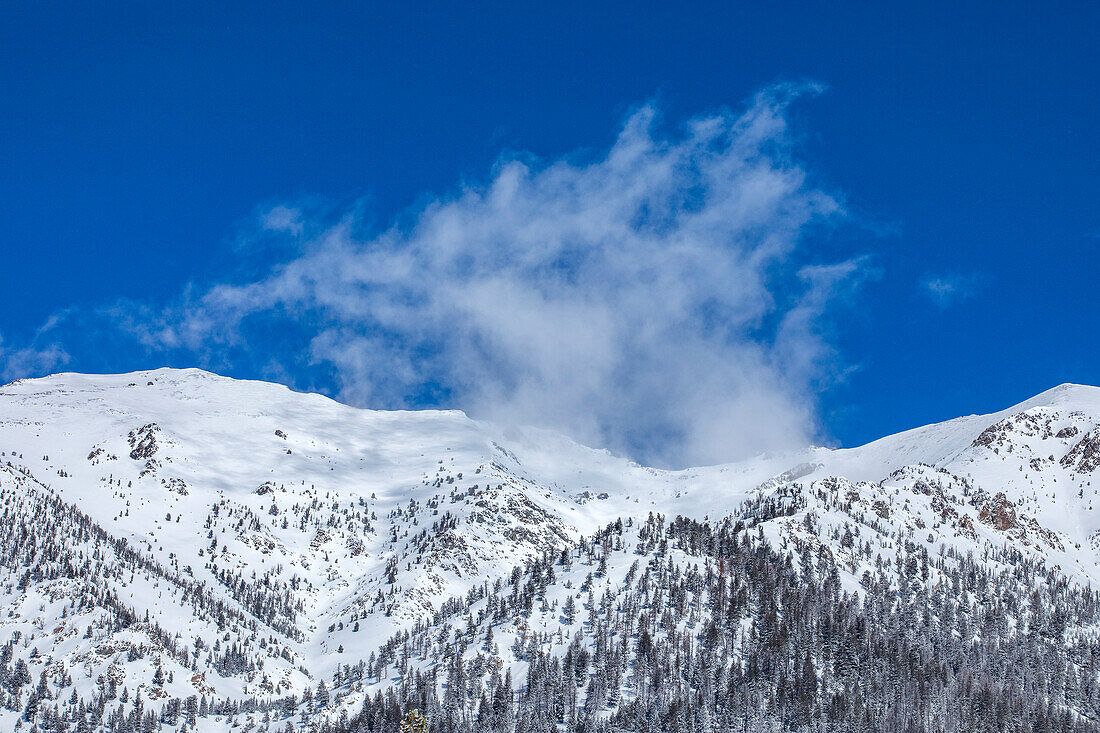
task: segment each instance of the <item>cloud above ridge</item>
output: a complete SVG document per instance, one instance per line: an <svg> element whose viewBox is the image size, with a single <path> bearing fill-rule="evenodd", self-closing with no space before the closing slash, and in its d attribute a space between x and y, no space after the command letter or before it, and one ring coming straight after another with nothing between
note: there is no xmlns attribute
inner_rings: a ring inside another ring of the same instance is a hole
<svg viewBox="0 0 1100 733"><path fill-rule="evenodd" d="M295 254L254 278L190 290L169 307L122 303L101 312L125 338L136 339L151 353L186 353L213 367L242 361L288 374L311 371L329 375L339 398L358 405L387 408L439 404L502 423L541 425L657 465L692 465L807 444L817 435L814 392L831 377L837 358L828 336L831 308L861 277L863 261L815 262L797 249L807 234L844 219L842 202L813 183L795 157L785 109L794 98L817 87L784 85L763 90L740 113L722 112L690 120L677 131L663 133L655 106L642 106L627 117L613 145L599 157L541 162L516 155L500 160L487 184L469 185L410 211L388 229L370 232L358 205L336 218L286 203L259 212L253 237L293 237Z"/></svg>

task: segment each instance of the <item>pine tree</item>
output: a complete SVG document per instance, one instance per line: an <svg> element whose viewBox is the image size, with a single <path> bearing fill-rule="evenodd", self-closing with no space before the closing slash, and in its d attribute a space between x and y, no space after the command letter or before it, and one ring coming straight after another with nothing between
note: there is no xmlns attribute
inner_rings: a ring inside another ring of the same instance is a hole
<svg viewBox="0 0 1100 733"><path fill-rule="evenodd" d="M400 733L428 733L429 729L427 719L422 715L418 709L411 709L400 723Z"/></svg>

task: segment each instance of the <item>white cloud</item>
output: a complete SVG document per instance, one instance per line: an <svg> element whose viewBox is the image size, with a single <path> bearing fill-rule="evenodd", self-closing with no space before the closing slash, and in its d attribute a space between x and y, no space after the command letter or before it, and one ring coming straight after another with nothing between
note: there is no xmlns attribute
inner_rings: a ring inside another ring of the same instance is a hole
<svg viewBox="0 0 1100 733"><path fill-rule="evenodd" d="M653 106L632 113L607 155L583 164L566 159L542 165L509 158L500 162L491 182L427 204L410 217L412 224L362 238L356 213L324 229L301 254L254 283L214 286L147 335L173 347L237 343L248 320L275 316L310 324L313 334L305 348L311 362L333 367L343 397L362 404L400 406L429 386L446 392L449 402L485 418L551 426L585 440L663 463L705 462L808 442L814 432L812 387L833 355L816 327L834 291L856 271L858 263L803 269L792 279L784 266L806 227L843 215L837 199L807 183L807 174L790 156L784 105L807 87L772 87L756 97L743 114L721 113L693 120L677 135L659 135ZM279 206L260 218L262 228L302 232L304 214Z"/></svg>
<svg viewBox="0 0 1100 733"><path fill-rule="evenodd" d="M195 354L200 362L218 365L245 359L263 373L300 374L311 369L333 375L342 399L366 406L391 407L421 404L427 399L499 422L542 425L659 465L711 463L761 451L805 445L817 434L814 396L838 361L824 329L832 302L860 277L862 260L814 266L795 250L806 231L844 218L839 200L810 183L806 171L793 157L784 108L795 97L816 87L778 86L758 94L741 114L723 112L691 120L678 131L664 134L651 105L631 113L611 148L595 159L538 163L516 157L500 160L488 184L468 186L416 209L385 231L367 234L359 204L337 221L296 206L276 206L258 216L257 233L294 237L293 254L260 277L187 292L174 307L118 306L109 315L117 330L152 351Z"/></svg>
<svg viewBox="0 0 1100 733"><path fill-rule="evenodd" d="M276 233L287 233L295 235L301 234L303 230L303 216L300 209L284 205L277 205L261 213L259 217L259 225L264 231Z"/></svg>
<svg viewBox="0 0 1100 733"><path fill-rule="evenodd" d="M0 380L6 382L29 375L37 375L55 371L69 363L72 358L60 344L54 343L16 347L8 347L0 336ZM55 319L51 318L46 327L51 326Z"/></svg>
<svg viewBox="0 0 1100 733"><path fill-rule="evenodd" d="M952 274L950 275L928 276L921 281L921 290L936 305L941 308L946 308L959 301L975 297L981 285L981 277L974 275L964 275Z"/></svg>

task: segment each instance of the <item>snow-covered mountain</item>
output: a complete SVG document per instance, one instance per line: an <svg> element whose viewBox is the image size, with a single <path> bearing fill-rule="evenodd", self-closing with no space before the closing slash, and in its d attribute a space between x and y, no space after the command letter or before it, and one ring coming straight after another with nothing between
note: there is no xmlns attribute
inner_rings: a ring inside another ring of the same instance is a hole
<svg viewBox="0 0 1100 733"><path fill-rule="evenodd" d="M479 693L501 688L489 678L510 672L516 690L532 675L532 641L548 659L599 647L600 616L627 603L640 572L677 581L694 566L721 566L719 550L701 556L693 538L739 532L806 572L811 556L835 570L838 597L862 598L886 576L906 578L901 556L933 559L917 584L929 593L967 558L1003 585L1021 567L1045 576L1019 592L1043 587L1084 590L1100 583L1100 388L1064 384L1001 412L922 427L851 449L812 448L724 465L676 471L650 469L543 430L498 428L452 411L381 412L358 409L273 384L232 380L197 370L159 370L122 375L61 374L0 387L0 645L0 726L120 726L143 716L166 725L216 730L243 721L274 727L313 725L358 711L363 701L417 671L429 675L467 659L470 689L447 715L474 720ZM623 661L621 688L597 696L578 678L575 707L597 723L640 696L635 661ZM654 620L669 608L650 608L654 644L703 627L678 617L659 629ZM1096 630L1085 617L1061 630L1060 644L1093 643ZM504 612L494 599L502 592L528 600ZM431 684L454 695L455 682L440 671ZM1092 718L1064 696L1076 725ZM518 588L535 587L538 607Z"/></svg>

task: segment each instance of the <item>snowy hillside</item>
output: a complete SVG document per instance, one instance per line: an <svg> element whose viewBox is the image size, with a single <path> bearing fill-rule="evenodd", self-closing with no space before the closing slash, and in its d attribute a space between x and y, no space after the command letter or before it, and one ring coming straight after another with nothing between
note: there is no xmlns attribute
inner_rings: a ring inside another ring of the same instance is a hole
<svg viewBox="0 0 1100 733"><path fill-rule="evenodd" d="M551 717L559 725L626 725L658 682L638 665L667 646L720 643L727 667L747 664L751 645L736 637L764 624L771 583L753 585L766 555L799 578L816 571L822 594L799 602L850 604L853 614L885 597L884 624L914 603L980 618L989 598L950 586L952 577L1022 599L1043 590L1051 609L1067 609L1051 639L1100 661L1091 589L1100 583L1100 388L1063 385L997 414L959 418L845 450L815 449L675 472L647 468L537 429L500 429L454 412L381 412L362 410L272 384L232 380L196 370L161 370L123 375L57 375L0 387L0 502L3 512L0 570L0 728L121 729L143 719L181 729L220 730L236 722L274 729L364 723L371 696L416 685L424 706L459 727L506 729L500 702L493 721L476 723L484 695L491 707L506 683L530 699L532 664L553 665L571 659L574 691ZM1000 629L965 632L1026 657L1017 644L1038 613L1023 599ZM725 589L728 562L745 565L745 605L722 627L708 608ZM1090 690L1044 692L1044 705L1091 730ZM624 645L611 668L606 662L613 639ZM814 695L828 688L830 677L817 672ZM637 649L644 621L648 648ZM807 630L806 649L821 641Z"/></svg>

